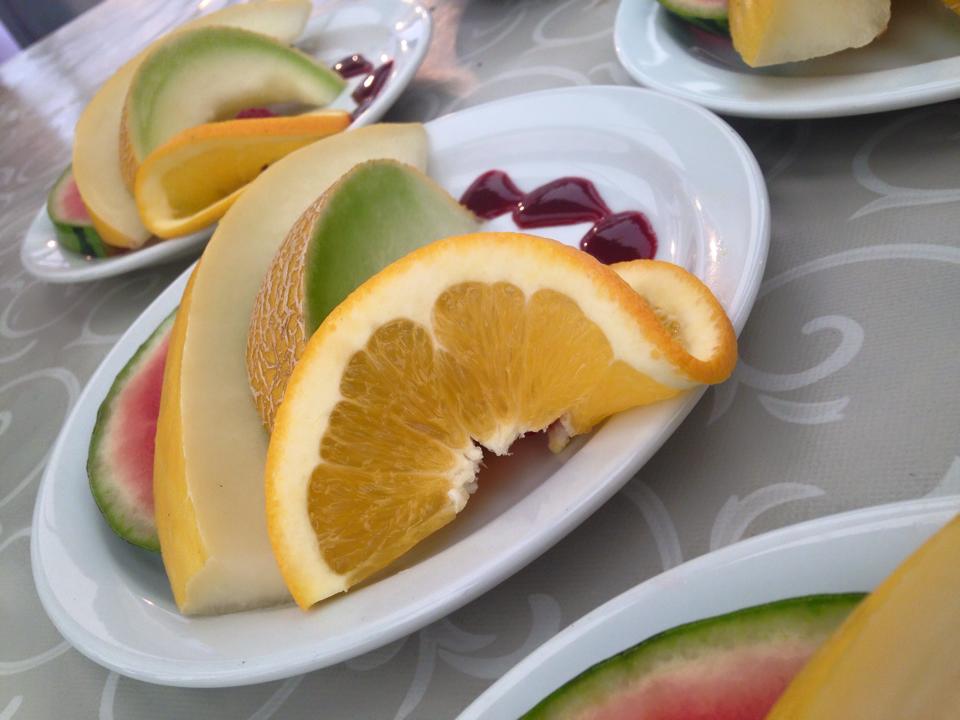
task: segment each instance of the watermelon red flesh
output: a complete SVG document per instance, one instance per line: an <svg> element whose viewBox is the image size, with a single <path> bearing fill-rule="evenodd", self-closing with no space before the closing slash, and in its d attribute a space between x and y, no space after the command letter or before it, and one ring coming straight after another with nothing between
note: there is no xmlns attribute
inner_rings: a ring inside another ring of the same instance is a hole
<svg viewBox="0 0 960 720"><path fill-rule="evenodd" d="M523 718L565 720L762 720L802 666L862 598L862 594L812 596L786 600L684 625L660 634L586 670L539 704Z"/></svg>
<svg viewBox="0 0 960 720"><path fill-rule="evenodd" d="M49 192L47 202L47 211L56 231L58 242L67 249L78 254L94 257L105 257L115 254L116 250L104 242L93 225L92 220L80 194L72 173L72 167L68 166Z"/></svg>
<svg viewBox="0 0 960 720"><path fill-rule="evenodd" d="M167 318L138 350L117 377L99 410L89 449L87 468L94 499L111 528L127 541L151 550L160 550L155 526L152 484L156 426L158 418L164 368L175 312Z"/></svg>

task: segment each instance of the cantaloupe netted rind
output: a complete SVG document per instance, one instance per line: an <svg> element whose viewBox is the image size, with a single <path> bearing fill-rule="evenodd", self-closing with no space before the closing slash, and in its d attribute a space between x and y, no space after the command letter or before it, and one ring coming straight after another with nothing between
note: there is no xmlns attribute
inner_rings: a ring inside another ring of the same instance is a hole
<svg viewBox="0 0 960 720"><path fill-rule="evenodd" d="M699 282L671 280L673 270L642 277L649 303L612 269L577 250L543 238L510 233L481 233L444 239L416 250L364 283L330 314L310 340L289 381L269 445L265 485L268 533L284 579L298 604L305 608L370 576L449 521L463 508L474 486L482 446L502 455L520 434L546 428L574 408L588 408L591 419L607 415L591 395L616 396L616 409L669 397L702 383L725 380L735 364L736 340L728 320ZM570 429L582 433L587 414L581 413Z"/></svg>
<svg viewBox="0 0 960 720"><path fill-rule="evenodd" d="M424 173L408 165L387 159L376 159L358 165L342 177L303 213L282 244L265 276L252 313L247 346L246 360L253 398L266 428L270 429L290 375L307 342L322 320L360 284L395 260L435 239L477 231L479 220Z"/></svg>

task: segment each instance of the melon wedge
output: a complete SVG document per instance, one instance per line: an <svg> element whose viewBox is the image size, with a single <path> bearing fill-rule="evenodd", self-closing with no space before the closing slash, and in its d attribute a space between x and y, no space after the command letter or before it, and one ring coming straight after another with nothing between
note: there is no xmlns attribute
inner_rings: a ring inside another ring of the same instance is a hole
<svg viewBox="0 0 960 720"><path fill-rule="evenodd" d="M222 26L197 28L179 32L154 48L137 70L130 84L120 129L120 153L125 179L132 188L137 168L151 152L182 131L202 124L234 117L242 109L280 103L299 103L311 106L324 106L339 95L346 82L339 75L303 52L262 34L242 29Z"/></svg>
<svg viewBox="0 0 960 720"><path fill-rule="evenodd" d="M521 720L761 720L789 682L816 649L863 598L862 593L817 595L778 601L675 627L652 637L584 671L526 713Z"/></svg>
<svg viewBox="0 0 960 720"><path fill-rule="evenodd" d="M77 185L97 230L106 243L122 248L139 248L149 239L150 233L141 223L133 196L127 187L122 176L118 141L122 112L131 80L140 64L150 51L155 42L126 63L104 83L87 105L77 124L73 148L73 170ZM238 27L263 33L284 42L293 42L303 30L312 7L308 0L269 0L229 6L216 12L196 18L180 27L184 29L215 25Z"/></svg>
<svg viewBox="0 0 960 720"><path fill-rule="evenodd" d="M867 45L886 29L891 13L891 0L729 0L729 24L734 46L747 64L756 67L805 60Z"/></svg>
<svg viewBox="0 0 960 720"><path fill-rule="evenodd" d="M338 181L302 215L275 256L258 296L252 317L247 349L247 365L254 399L266 427L270 428L282 400L286 383L309 338L326 316L356 288L396 259L432 241L478 230L479 220L424 173L391 160L376 160L358 166Z"/></svg>
<svg viewBox="0 0 960 720"><path fill-rule="evenodd" d="M767 718L773 720L955 720L960 714L960 662L956 659L960 633L960 519L959 515L919 548L870 594L797 676Z"/></svg>
<svg viewBox="0 0 960 720"><path fill-rule="evenodd" d="M184 614L211 614L273 604L289 599L267 537L264 498L264 471L268 438L250 394L245 362L247 333L256 295L276 251L299 216L342 175L362 161L388 157L424 170L427 150L425 133L421 125L377 125L329 137L286 156L253 181L221 220L193 274L177 316L167 362L157 432L154 479L157 526L163 560L177 605Z"/></svg>

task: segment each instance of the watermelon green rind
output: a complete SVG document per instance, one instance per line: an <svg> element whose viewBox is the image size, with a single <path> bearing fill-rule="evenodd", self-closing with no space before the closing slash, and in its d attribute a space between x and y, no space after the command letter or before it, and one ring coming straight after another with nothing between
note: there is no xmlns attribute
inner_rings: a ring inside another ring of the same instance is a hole
<svg viewBox="0 0 960 720"><path fill-rule="evenodd" d="M797 597L756 606L678 626L658 634L589 668L554 692L525 714L521 720L554 720L577 717L579 713L631 686L636 680L664 670L669 677L670 668L700 661L709 661L710 657L747 647L772 647L798 642L823 642L863 598L863 592Z"/></svg>
<svg viewBox="0 0 960 720"><path fill-rule="evenodd" d="M657 0L666 10L684 21L702 28L706 30L724 35L729 35L728 13L727 2L705 2L701 0Z"/></svg>
<svg viewBox="0 0 960 720"><path fill-rule="evenodd" d="M88 216L83 218L71 217L61 201L69 186L75 183L73 179L72 166L68 166L52 187L47 198L47 214L54 226L58 242L61 246L70 251L81 255L97 257L106 257L111 254L110 250L94 227Z"/></svg>
<svg viewBox="0 0 960 720"><path fill-rule="evenodd" d="M117 376L99 409L91 438L87 461L87 471L92 495L102 514L113 531L123 539L137 546L156 552L160 550L152 509L148 510L139 505L124 492L123 480L117 476L109 455L108 440L113 434L111 426L118 400L131 379L149 362L157 350L168 341L176 315L175 309L138 349Z"/></svg>

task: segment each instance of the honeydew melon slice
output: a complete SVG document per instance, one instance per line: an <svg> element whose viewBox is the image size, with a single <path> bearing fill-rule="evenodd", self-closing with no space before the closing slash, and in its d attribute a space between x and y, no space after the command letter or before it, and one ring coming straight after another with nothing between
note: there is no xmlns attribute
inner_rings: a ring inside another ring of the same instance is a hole
<svg viewBox="0 0 960 720"><path fill-rule="evenodd" d="M752 720L762 720L792 678L815 651L864 597L860 593L832 595L816 595L779 601L671 628L590 668L547 697L523 716L523 720Z"/></svg>
<svg viewBox="0 0 960 720"><path fill-rule="evenodd" d="M155 42L126 63L97 91L84 110L76 127L73 149L73 170L78 188L96 229L105 242L117 247L138 249L149 239L150 233L141 222L133 196L123 179L118 141L123 109L130 83L140 64L156 43ZM285 43L293 42L302 33L313 5L307 0L265 0L229 6L216 12L196 18L180 26L180 30L215 25L238 27L265 34Z"/></svg>
<svg viewBox="0 0 960 720"><path fill-rule="evenodd" d="M274 604L289 599L267 537L264 498L264 471L268 438L250 394L245 361L248 327L256 296L274 255L297 218L338 179L357 164L376 158L391 158L424 170L427 157L426 135L421 125L376 125L332 136L287 155L254 180L221 219L193 274L179 310L168 355L157 430L154 475L156 519L163 560L177 605L184 614L212 614Z"/></svg>
<svg viewBox="0 0 960 720"><path fill-rule="evenodd" d="M356 167L337 182L305 212L291 230L267 272L252 315L247 347L247 366L254 399L266 427L270 428L295 364L310 337L327 315L357 287L395 260L432 241L478 230L479 220L436 183L417 169L389 160L374 160Z"/></svg>
<svg viewBox="0 0 960 720"><path fill-rule="evenodd" d="M311 106L324 106L337 97L346 83L342 77L304 53L262 34L232 27L206 27L180 32L154 48L137 70L129 88L120 131L120 152L125 181L133 188L137 168L150 153L178 133L201 124L234 117L241 109L281 103L299 103Z"/></svg>

